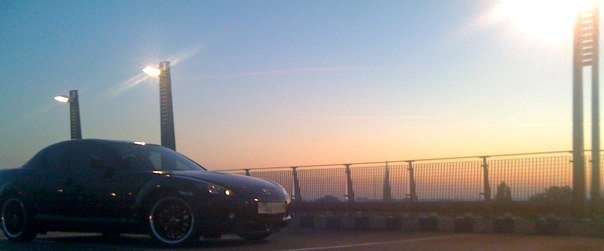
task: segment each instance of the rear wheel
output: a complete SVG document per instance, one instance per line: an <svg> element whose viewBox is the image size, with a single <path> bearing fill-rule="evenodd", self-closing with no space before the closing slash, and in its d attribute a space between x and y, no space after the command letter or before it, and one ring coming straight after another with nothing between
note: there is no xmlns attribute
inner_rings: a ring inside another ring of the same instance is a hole
<svg viewBox="0 0 604 251"><path fill-rule="evenodd" d="M196 230L196 223L193 209L187 201L178 197L169 196L161 198L154 203L150 211L148 219L152 237L164 244L171 245L181 245L189 243L198 239L199 235Z"/></svg>
<svg viewBox="0 0 604 251"><path fill-rule="evenodd" d="M25 203L19 197L9 197L2 205L1 220L2 218L2 229L7 239L11 241L26 242L32 240L37 234L35 227L35 223L30 209L26 207Z"/></svg>
<svg viewBox="0 0 604 251"><path fill-rule="evenodd" d="M267 231L263 232L256 232L240 233L236 234L245 240L250 241L258 241L263 240L270 236L273 233L270 231Z"/></svg>

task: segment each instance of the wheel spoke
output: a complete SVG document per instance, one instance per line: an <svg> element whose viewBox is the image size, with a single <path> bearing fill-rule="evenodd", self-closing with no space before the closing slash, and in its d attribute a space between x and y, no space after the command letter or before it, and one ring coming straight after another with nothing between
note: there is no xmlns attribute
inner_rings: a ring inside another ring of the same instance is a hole
<svg viewBox="0 0 604 251"><path fill-rule="evenodd" d="M192 231L193 221L192 212L189 206L184 201L177 199L167 199L157 203L151 217L153 221L152 224L158 236L167 241L179 241L187 236Z"/></svg>

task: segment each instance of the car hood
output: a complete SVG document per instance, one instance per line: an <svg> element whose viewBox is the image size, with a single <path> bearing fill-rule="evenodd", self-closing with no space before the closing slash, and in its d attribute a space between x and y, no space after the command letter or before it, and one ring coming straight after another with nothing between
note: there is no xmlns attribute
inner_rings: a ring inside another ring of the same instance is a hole
<svg viewBox="0 0 604 251"><path fill-rule="evenodd" d="M245 197L249 199L253 199L255 198L272 201L277 200L286 200L287 196L284 192L281 186L270 181L243 175L229 174L217 172L203 171L205 172L195 171L177 171L172 174L186 177L200 180L222 186L232 190L239 196L243 195Z"/></svg>

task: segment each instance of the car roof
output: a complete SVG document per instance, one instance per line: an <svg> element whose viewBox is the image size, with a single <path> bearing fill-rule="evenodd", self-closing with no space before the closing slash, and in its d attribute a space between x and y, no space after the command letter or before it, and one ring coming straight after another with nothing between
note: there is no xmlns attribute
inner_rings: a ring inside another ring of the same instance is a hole
<svg viewBox="0 0 604 251"><path fill-rule="evenodd" d="M121 140L117 140L97 139L74 139L76 140L72 140L64 141L65 142L87 142L105 144L134 144L139 142ZM150 145L157 146L157 144L153 144L145 143L145 145Z"/></svg>

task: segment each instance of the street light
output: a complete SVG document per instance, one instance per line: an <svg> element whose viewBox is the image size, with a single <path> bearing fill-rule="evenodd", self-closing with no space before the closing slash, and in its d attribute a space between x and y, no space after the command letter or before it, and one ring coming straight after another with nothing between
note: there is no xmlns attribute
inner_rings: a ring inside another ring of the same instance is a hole
<svg viewBox="0 0 604 251"><path fill-rule="evenodd" d="M159 77L161 74L161 69L158 68L154 66L148 65L143 70L143 72L150 76L155 77Z"/></svg>
<svg viewBox="0 0 604 251"><path fill-rule="evenodd" d="M71 139L82 139L79 104L78 91L76 90L70 90L69 96L59 95L54 97L55 100L62 103L70 103L70 127Z"/></svg>
<svg viewBox="0 0 604 251"><path fill-rule="evenodd" d="M171 84L170 69L170 64L167 60L159 63L158 67L147 65L143 70L144 73L155 78L159 78L160 96L160 123L161 145L176 151L174 125Z"/></svg>
<svg viewBox="0 0 604 251"><path fill-rule="evenodd" d="M62 95L57 95L59 96L55 96L54 99L59 102L64 103L68 103L69 101L69 97Z"/></svg>
<svg viewBox="0 0 604 251"><path fill-rule="evenodd" d="M599 10L596 1L584 1L591 4L583 7L576 19L574 35L573 80L573 197L573 206L579 213L586 200L586 185L584 151L584 138L583 123L584 117L583 112L584 108L583 101L583 71L585 67L591 67L592 115L592 183L591 197L592 209L596 210L599 206L600 194L600 139L599 116Z"/></svg>

